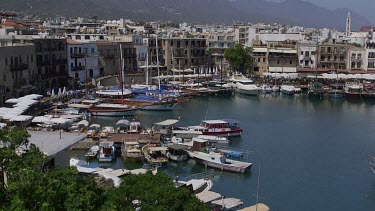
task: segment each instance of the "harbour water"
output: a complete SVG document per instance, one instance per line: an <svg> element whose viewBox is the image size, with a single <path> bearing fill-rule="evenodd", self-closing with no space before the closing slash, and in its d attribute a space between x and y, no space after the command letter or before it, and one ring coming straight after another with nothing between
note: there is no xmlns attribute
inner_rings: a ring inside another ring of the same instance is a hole
<svg viewBox="0 0 375 211"><path fill-rule="evenodd" d="M265 203L273 210L375 210L375 176L371 171L367 163L368 154L375 153L375 102L317 99L309 99L303 95L290 96L274 95L261 95L259 98L241 95L230 97L197 98L181 104L172 112L140 112L134 118L141 122L146 126L150 127L152 123L171 118L180 118L179 125L196 125L203 119L210 119L231 118L240 120L244 132L241 138L234 138L230 146L251 151L249 161L255 163L250 173L244 174L215 171L214 185L212 190L220 193L226 197L235 197L243 200L246 206L255 204L257 188L258 165L260 161L262 168L260 190L261 201ZM205 171L203 165L190 163L172 163L160 170L173 177L177 175L181 178L197 173ZM98 123L102 126L113 126L119 118L106 117L89 119L91 123ZM112 164L112 168L129 168L143 166L139 164L123 163L119 156L116 163ZM69 155L84 158L84 152L72 151Z"/></svg>

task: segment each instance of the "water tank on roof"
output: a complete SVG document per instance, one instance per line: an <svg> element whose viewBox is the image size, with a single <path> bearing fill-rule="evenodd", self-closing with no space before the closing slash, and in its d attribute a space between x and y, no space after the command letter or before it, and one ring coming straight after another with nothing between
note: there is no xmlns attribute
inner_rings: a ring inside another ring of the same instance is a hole
<svg viewBox="0 0 375 211"><path fill-rule="evenodd" d="M118 21L114 20L113 19L112 24L116 24L117 22Z"/></svg>

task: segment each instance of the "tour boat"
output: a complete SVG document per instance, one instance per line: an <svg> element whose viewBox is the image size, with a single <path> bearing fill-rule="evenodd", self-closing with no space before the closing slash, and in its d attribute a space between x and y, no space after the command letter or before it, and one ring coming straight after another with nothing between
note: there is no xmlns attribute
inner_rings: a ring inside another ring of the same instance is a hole
<svg viewBox="0 0 375 211"><path fill-rule="evenodd" d="M362 94L363 94L363 84L362 84L358 82L347 82L345 85L345 93L347 98L354 99L360 99Z"/></svg>
<svg viewBox="0 0 375 211"><path fill-rule="evenodd" d="M256 85L255 84L252 80L241 80L236 82L236 90L237 92L242 94L254 96L258 96L260 91L260 88Z"/></svg>
<svg viewBox="0 0 375 211"><path fill-rule="evenodd" d="M223 170L241 173L245 173L246 171L250 171L251 167L253 164L251 163L239 161L235 160L227 159L225 154L221 152L217 153L218 152L210 152L208 153L196 151L189 151L189 156L201 163L210 167L218 169Z"/></svg>
<svg viewBox="0 0 375 211"><path fill-rule="evenodd" d="M233 136L239 136L241 135L243 130L238 126L240 123L239 121L231 119L226 119L222 120L203 120L199 126L189 126L188 129L196 131L202 132L203 135L224 136L228 137Z"/></svg>
<svg viewBox="0 0 375 211"><path fill-rule="evenodd" d="M314 82L310 84L309 83L308 93L308 97L315 97L322 98L324 93L323 92L323 84L318 82Z"/></svg>
<svg viewBox="0 0 375 211"><path fill-rule="evenodd" d="M116 148L115 147L114 142L110 142L106 141L108 142L101 142L99 146L99 151L97 157L99 162L112 162L115 158L115 152Z"/></svg>
<svg viewBox="0 0 375 211"><path fill-rule="evenodd" d="M97 105L91 107L87 109L93 116L123 116L134 115L138 109L137 107L133 106L119 104L115 104L104 103Z"/></svg>
<svg viewBox="0 0 375 211"><path fill-rule="evenodd" d="M284 94L289 95L294 95L295 93L295 87L292 85L283 85L280 87L280 91Z"/></svg>
<svg viewBox="0 0 375 211"><path fill-rule="evenodd" d="M91 158L95 158L97 155L99 150L99 146L98 145L94 145L94 147L93 145L85 155L85 157L89 159Z"/></svg>

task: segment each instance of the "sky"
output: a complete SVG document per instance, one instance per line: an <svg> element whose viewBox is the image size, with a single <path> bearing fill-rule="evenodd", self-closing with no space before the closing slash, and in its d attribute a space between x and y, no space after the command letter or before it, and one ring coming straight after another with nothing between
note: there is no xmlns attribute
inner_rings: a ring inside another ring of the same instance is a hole
<svg viewBox="0 0 375 211"><path fill-rule="evenodd" d="M362 16L367 18L370 22L375 24L375 11L374 13L375 7L375 0L305 0L303 1L308 1L313 3L319 6L331 9L342 8L348 8L354 11ZM281 2L285 0L267 0L270 1Z"/></svg>

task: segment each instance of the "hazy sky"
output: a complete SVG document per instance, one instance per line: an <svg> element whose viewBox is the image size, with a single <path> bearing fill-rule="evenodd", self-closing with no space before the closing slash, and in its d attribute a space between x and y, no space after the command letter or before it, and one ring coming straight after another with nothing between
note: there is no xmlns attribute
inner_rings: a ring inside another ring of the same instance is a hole
<svg viewBox="0 0 375 211"><path fill-rule="evenodd" d="M375 11L374 13L375 7L375 0L305 0L303 1L308 1L320 6L332 9L341 8L350 8L364 17L368 18L370 22L374 23L375 25ZM280 2L285 0L268 0L271 1L275 1Z"/></svg>

